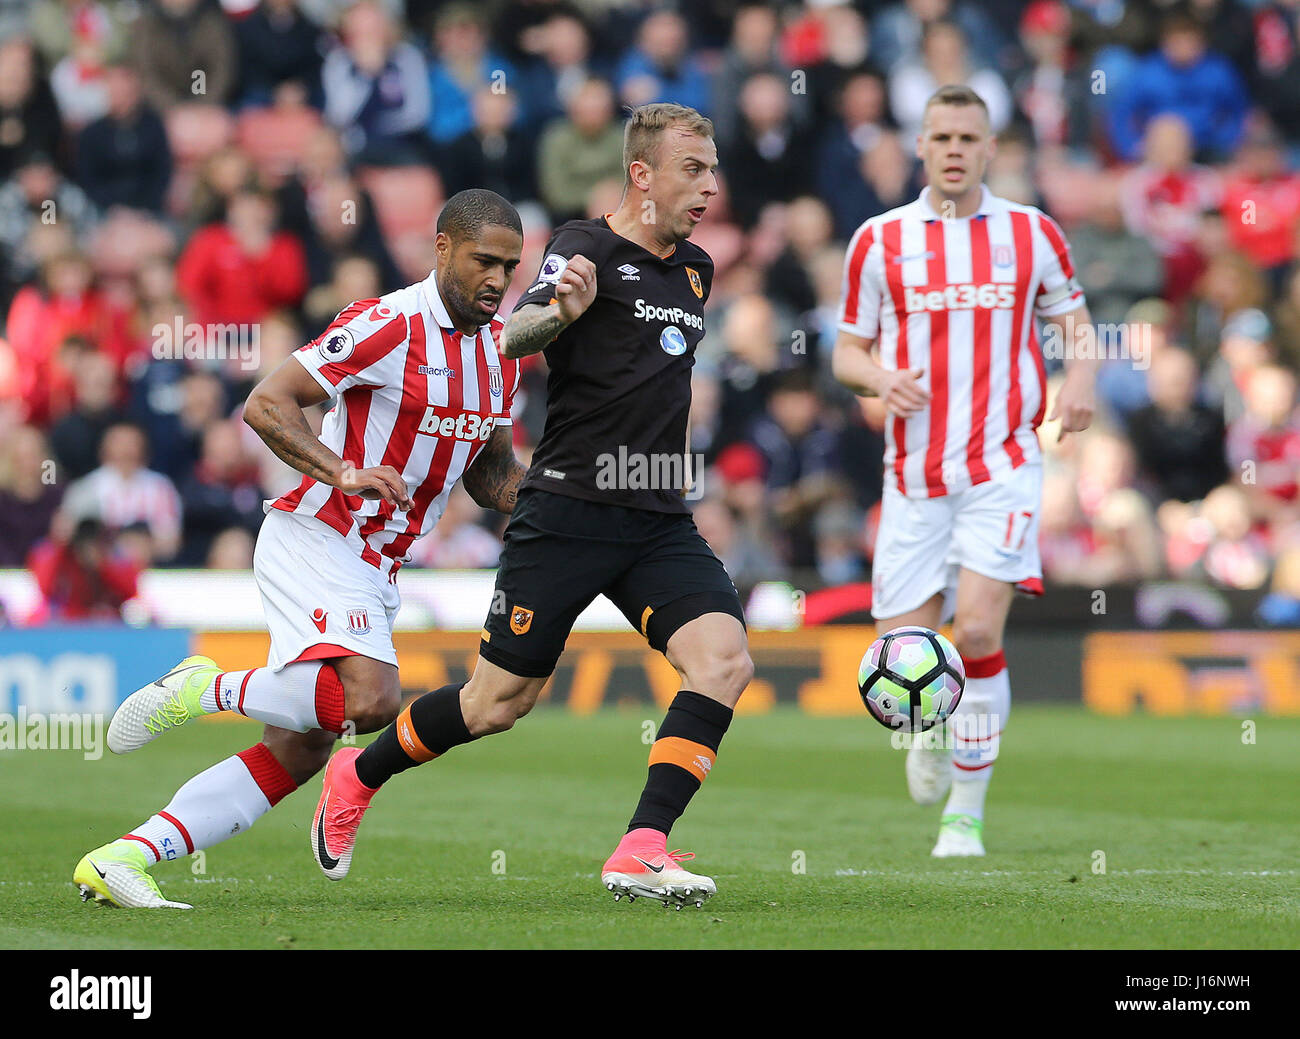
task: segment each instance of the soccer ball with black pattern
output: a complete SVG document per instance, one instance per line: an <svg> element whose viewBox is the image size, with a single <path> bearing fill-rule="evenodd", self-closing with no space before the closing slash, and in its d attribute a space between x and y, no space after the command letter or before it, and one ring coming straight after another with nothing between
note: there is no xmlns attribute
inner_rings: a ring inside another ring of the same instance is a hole
<svg viewBox="0 0 1300 1039"><path fill-rule="evenodd" d="M924 731L945 720L956 708L964 691L965 676L961 658L953 644L941 634L921 626L906 626L889 631L874 642L861 661L858 674L860 695L870 714L883 725L891 729L907 732Z"/></svg>

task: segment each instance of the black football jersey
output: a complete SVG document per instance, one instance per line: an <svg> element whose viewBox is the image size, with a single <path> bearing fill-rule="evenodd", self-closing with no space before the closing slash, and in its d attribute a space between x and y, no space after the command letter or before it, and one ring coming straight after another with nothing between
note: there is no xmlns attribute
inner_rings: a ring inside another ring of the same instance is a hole
<svg viewBox="0 0 1300 1039"><path fill-rule="evenodd" d="M704 335L703 309L711 287L713 264L706 252L688 241L680 241L670 255L662 259L612 230L605 219L570 221L556 230L548 245L540 272L515 307L553 302L555 286L571 257L579 253L593 262L597 271L597 291L592 305L544 350L549 367L547 416L544 431L523 485L588 500L663 512L685 512L686 435L695 349Z"/></svg>

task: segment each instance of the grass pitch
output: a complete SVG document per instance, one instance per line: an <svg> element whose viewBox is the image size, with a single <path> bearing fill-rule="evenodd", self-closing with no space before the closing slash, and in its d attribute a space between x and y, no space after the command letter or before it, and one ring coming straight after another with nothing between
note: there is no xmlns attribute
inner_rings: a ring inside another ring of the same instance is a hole
<svg viewBox="0 0 1300 1039"><path fill-rule="evenodd" d="M203 865L189 859L155 868L165 895L195 904L195 912L147 913L82 905L69 879L79 856L150 816L190 775L257 740L252 723L201 723L167 735L132 756L86 761L75 751L0 752L0 947L15 948L1049 948L1294 948L1300 944L1300 833L1294 825L1295 765L1300 719L1258 719L1254 744L1243 743L1240 718L1104 719L1073 707L1015 707L990 792L984 860L930 859L940 807L915 807L906 796L902 754L869 718L814 719L787 709L734 721L715 770L669 842L699 853L694 867L715 877L720 893L702 910L670 911L646 900L615 904L596 874L620 835L643 783L647 748L640 737L651 712L610 710L587 718L543 708L512 729L394 779L367 815L349 879L335 884L321 877L311 859L307 837L320 779L290 796L249 833L207 850Z"/></svg>

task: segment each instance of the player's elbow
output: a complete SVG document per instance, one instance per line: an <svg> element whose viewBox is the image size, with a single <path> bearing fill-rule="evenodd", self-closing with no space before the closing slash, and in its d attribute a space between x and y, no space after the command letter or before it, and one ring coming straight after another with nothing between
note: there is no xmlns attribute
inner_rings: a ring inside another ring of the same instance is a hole
<svg viewBox="0 0 1300 1039"><path fill-rule="evenodd" d="M242 421L255 431L259 431L266 412L266 405L265 396L262 391L262 386L259 382L250 392L246 399L241 413Z"/></svg>

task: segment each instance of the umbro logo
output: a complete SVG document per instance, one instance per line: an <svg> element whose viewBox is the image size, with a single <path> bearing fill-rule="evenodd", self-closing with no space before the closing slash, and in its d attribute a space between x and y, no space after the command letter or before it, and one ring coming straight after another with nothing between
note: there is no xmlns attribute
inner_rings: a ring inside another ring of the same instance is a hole
<svg viewBox="0 0 1300 1039"><path fill-rule="evenodd" d="M695 762L706 775L711 769L713 762L708 758L703 755L697 755Z"/></svg>
<svg viewBox="0 0 1300 1039"><path fill-rule="evenodd" d="M639 268L631 264L624 264L616 269L622 274L622 281L640 281Z"/></svg>

